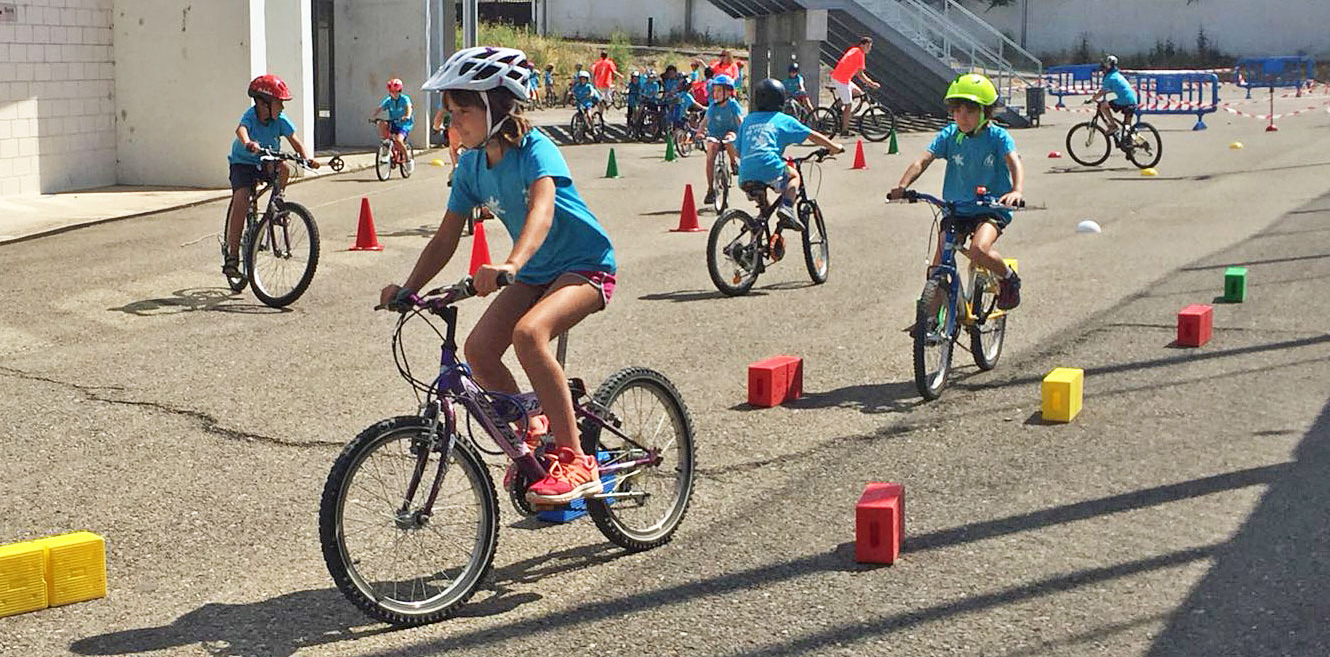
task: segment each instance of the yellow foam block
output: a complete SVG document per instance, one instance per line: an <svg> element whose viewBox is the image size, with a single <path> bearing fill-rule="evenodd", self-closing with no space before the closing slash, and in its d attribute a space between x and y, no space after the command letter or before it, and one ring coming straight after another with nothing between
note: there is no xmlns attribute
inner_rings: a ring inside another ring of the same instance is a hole
<svg viewBox="0 0 1330 657"><path fill-rule="evenodd" d="M43 609L48 606L48 593L45 578L46 553L44 548L34 541L0 546L0 617L18 614Z"/></svg>
<svg viewBox="0 0 1330 657"><path fill-rule="evenodd" d="M106 596L106 567L104 539L95 533L85 531L51 537L37 541L47 552L46 578L49 606L56 606L98 598Z"/></svg>
<svg viewBox="0 0 1330 657"><path fill-rule="evenodd" d="M1004 258L1003 260L1006 265L1013 271L1019 273L1018 264L1018 258Z"/></svg>
<svg viewBox="0 0 1330 657"><path fill-rule="evenodd" d="M1069 422L1077 416L1082 408L1084 370L1075 368L1055 368L1042 381L1042 404L1041 408L1042 418L1046 421Z"/></svg>

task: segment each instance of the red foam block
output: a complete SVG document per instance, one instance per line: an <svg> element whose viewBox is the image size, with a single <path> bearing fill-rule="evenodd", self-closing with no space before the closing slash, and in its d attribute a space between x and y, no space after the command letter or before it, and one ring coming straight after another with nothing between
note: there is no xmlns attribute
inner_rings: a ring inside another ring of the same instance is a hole
<svg viewBox="0 0 1330 657"><path fill-rule="evenodd" d="M1192 304L1183 308L1178 314L1177 345L1187 347L1200 347L1207 343L1212 337L1213 321L1213 310L1211 306L1202 304Z"/></svg>
<svg viewBox="0 0 1330 657"><path fill-rule="evenodd" d="M904 536L904 488L902 484L876 482L866 484L864 492L856 505L855 558L857 562L892 564L899 555Z"/></svg>
<svg viewBox="0 0 1330 657"><path fill-rule="evenodd" d="M793 356L776 356L748 365L748 404L760 407L772 407L788 401L800 398L802 394L802 381L803 371L801 358Z"/></svg>

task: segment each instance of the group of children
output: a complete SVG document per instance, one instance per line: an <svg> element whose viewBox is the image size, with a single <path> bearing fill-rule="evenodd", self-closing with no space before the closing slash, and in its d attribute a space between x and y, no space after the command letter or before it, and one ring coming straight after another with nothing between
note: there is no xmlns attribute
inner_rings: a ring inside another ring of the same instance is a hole
<svg viewBox="0 0 1330 657"><path fill-rule="evenodd" d="M617 267L612 241L575 189L568 165L552 141L528 123L520 110L532 92L529 79L538 74L521 50L478 46L455 52L422 87L442 94L456 144L467 148L458 161L441 224L402 284L383 287L378 300L386 308L402 308L439 273L455 254L466 218L474 207L486 206L507 230L514 244L505 258L476 271L473 284L481 297L498 293L465 341L464 356L479 384L495 392L519 393L517 383L501 356L512 347L540 402L557 446L549 456L548 478L530 486L527 499L535 505L556 506L601 491L596 458L583 452L566 378L550 346L551 339L607 305L615 290ZM791 66L787 83L767 78L754 86L751 112L745 115L733 96L735 84L726 61L701 82L707 93L705 128L710 161L729 137L737 137L737 152L729 146L729 157L737 157L739 182L760 181L780 195L779 228L802 230L792 205L801 181L782 155L788 146L809 140L838 153L845 149L782 111L788 94L802 103L808 100L798 68ZM979 74L965 74L953 81L944 100L954 122L939 132L923 155L911 163L890 196L898 198L936 158L948 161L942 196L951 201L972 200L979 184L1011 206L1022 197L1023 171L1010 134L991 122L999 98L993 83ZM242 117L231 159L231 180L237 195L248 192L259 174L249 156L260 146L276 149L283 135L303 157L306 153L280 106L290 95L276 76L262 76L249 86L255 104ZM1010 211L984 210L971 241L971 258L1004 277L998 306L1010 309L1019 303L1019 278L1004 263L992 244L1011 221ZM660 82L650 70L636 96L638 103L684 97L697 104L690 81L671 66L658 90L650 85ZM410 100L400 102L400 87L389 84L389 96L380 107L409 132ZM511 274L515 282L499 290L502 276ZM546 85L553 79L547 65Z"/></svg>

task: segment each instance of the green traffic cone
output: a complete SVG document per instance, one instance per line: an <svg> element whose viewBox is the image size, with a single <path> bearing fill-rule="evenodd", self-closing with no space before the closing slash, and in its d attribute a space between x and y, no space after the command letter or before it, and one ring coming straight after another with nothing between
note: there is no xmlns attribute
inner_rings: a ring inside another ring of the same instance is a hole
<svg viewBox="0 0 1330 657"><path fill-rule="evenodd" d="M611 148L609 152L608 162L605 177L613 179L614 178L619 178L614 148Z"/></svg>
<svg viewBox="0 0 1330 657"><path fill-rule="evenodd" d="M667 144L665 158L665 162L672 162L676 160L675 147L672 135L667 135Z"/></svg>
<svg viewBox="0 0 1330 657"><path fill-rule="evenodd" d="M888 150L888 154L898 154L899 150L897 142L897 138L895 129L893 128L890 133L890 138Z"/></svg>

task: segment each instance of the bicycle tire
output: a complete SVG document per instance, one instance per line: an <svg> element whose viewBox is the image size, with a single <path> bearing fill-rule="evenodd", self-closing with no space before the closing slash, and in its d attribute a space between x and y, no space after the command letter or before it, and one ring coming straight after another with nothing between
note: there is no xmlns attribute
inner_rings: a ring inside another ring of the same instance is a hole
<svg viewBox="0 0 1330 657"><path fill-rule="evenodd" d="M952 312L951 291L946 274L934 274L926 284L916 306L916 321L913 331L913 359L916 389L925 400L936 400L941 394L947 382L950 366L954 336L941 333L942 329L929 330L936 327L945 327L948 322L945 314ZM927 361L929 342L938 349L938 363L936 372L930 372ZM940 302L937 312L929 312L935 298Z"/></svg>
<svg viewBox="0 0 1330 657"><path fill-rule="evenodd" d="M988 271L976 276L973 294L972 309L977 319L977 324L969 328L971 352L976 366L983 371L992 370L997 364L1002 352L1005 336L1007 313L996 309L996 303L998 288L998 278ZM1000 314L996 317L992 316L995 312ZM989 336L986 342L985 333Z"/></svg>
<svg viewBox="0 0 1330 657"><path fill-rule="evenodd" d="M319 514L319 536L325 563L337 587L347 599L368 616L401 627L416 626L440 621L452 615L483 583L491 570L498 539L499 509L493 483L484 462L469 443L457 439L450 453L449 474L461 469L477 502L475 550L449 586L439 593L422 601L397 600L396 580L392 596L375 589L362 572L367 560L362 552L352 554L347 545L346 521L348 492L363 464L379 449L398 436L423 440L432 446L434 438L427 436L430 421L418 416L400 416L378 422L363 431L345 447L335 461L322 492ZM398 522L397 506L403 500L384 497L385 505L368 514L380 520L385 515L389 516L388 528L406 537L424 527L402 528ZM423 565L426 572L417 573L423 591L439 578L441 565L432 561ZM427 494L437 471L435 463L427 465L417 495ZM454 509L449 509L450 521L461 515Z"/></svg>
<svg viewBox="0 0 1330 657"><path fill-rule="evenodd" d="M675 149L676 153L679 157L686 158L691 154L693 147L693 141L685 128L677 128L673 130L673 138L675 142Z"/></svg>
<svg viewBox="0 0 1330 657"><path fill-rule="evenodd" d="M264 304L273 308L282 308L296 301L306 290L310 284L317 268L320 251L320 239L317 225L308 209L298 203L283 200L271 214L263 217L252 228L244 252L244 265L255 296ZM259 254L266 249L277 263L295 255L301 247L291 239L290 222L294 216L308 236L308 250L305 254L304 266L296 282L283 290L280 282L290 277L278 275L275 271L270 275L262 272L262 262L258 260ZM274 234L280 236L276 245L268 243L267 228L271 223L274 227ZM286 256L278 255L279 251L284 251Z"/></svg>
<svg viewBox="0 0 1330 657"><path fill-rule="evenodd" d="M1074 125L1068 132L1065 141L1067 151L1073 160L1084 166L1098 166L1108 159L1112 146L1111 136L1101 127L1089 121Z"/></svg>
<svg viewBox="0 0 1330 657"><path fill-rule="evenodd" d="M592 140L598 143L604 141L605 133L605 123L603 113L597 113L591 127L592 127Z"/></svg>
<svg viewBox="0 0 1330 657"><path fill-rule="evenodd" d="M822 284L826 282L829 272L829 245L823 216L816 201L808 200L799 205L799 215L804 226L801 236L807 271L814 284Z"/></svg>
<svg viewBox="0 0 1330 657"><path fill-rule="evenodd" d="M587 127L585 118L581 112L575 112L571 120L570 131L572 137L575 144L582 144L586 142L587 138Z"/></svg>
<svg viewBox="0 0 1330 657"><path fill-rule="evenodd" d="M840 116L830 108L826 107L817 107L813 113L813 129L825 135L830 139L835 137L840 131Z"/></svg>
<svg viewBox="0 0 1330 657"><path fill-rule="evenodd" d="M1134 126L1135 133L1144 138L1146 143L1145 156L1141 156L1142 150L1141 146L1135 146L1127 150L1127 158L1140 169L1150 168L1156 166L1162 158L1162 140L1158 131L1150 124L1142 122Z"/></svg>
<svg viewBox="0 0 1330 657"><path fill-rule="evenodd" d="M643 443L640 447L655 448L661 446L628 418L629 414L640 417L645 405L641 391L659 403L664 413L659 422L653 422L657 415L653 409L642 425L654 425L658 433L667 419L674 429L672 454L677 460L673 474L662 468L660 461L624 475L616 476L612 493L642 493L644 497L616 498L611 502L604 499L590 498L586 500L588 514L605 537L620 547L635 551L650 549L668 543L686 514L696 480L694 432L690 414L678 390L664 375L650 369L634 367L619 370L600 385L592 398L598 404L614 413L624 433ZM581 437L584 452L595 455L612 464L617 459L641 456L641 450L591 421L585 421ZM632 511L645 508L647 503L659 495L645 490L653 480L672 489L661 514L643 528L629 521ZM661 450L661 460L668 460L667 450ZM626 402L616 408L616 403L622 399Z"/></svg>
<svg viewBox="0 0 1330 657"><path fill-rule="evenodd" d="M708 273L717 289L727 296L740 296L750 291L758 276L758 267L763 256L761 248L762 235L749 230L754 220L748 213L738 209L731 209L716 219L708 235L707 256ZM726 227L733 222L738 222L741 227L738 235L721 243ZM726 262L733 263L735 269L728 279L721 270Z"/></svg>
<svg viewBox="0 0 1330 657"><path fill-rule="evenodd" d="M864 138L874 142L880 142L886 139L896 128L896 118L894 113L891 109L881 105L873 104L858 119L859 129Z"/></svg>
<svg viewBox="0 0 1330 657"><path fill-rule="evenodd" d="M727 208L730 185L730 174L728 160L728 155L722 145L716 154L713 169L713 175L712 192L714 196L712 206L718 216L724 213Z"/></svg>
<svg viewBox="0 0 1330 657"><path fill-rule="evenodd" d="M386 141L381 142L376 154L375 167L376 175L379 181L387 181L391 175L392 164L391 159L391 147Z"/></svg>

